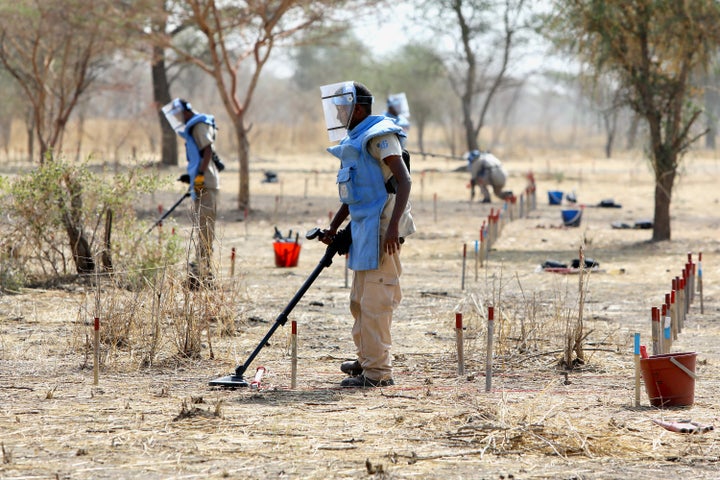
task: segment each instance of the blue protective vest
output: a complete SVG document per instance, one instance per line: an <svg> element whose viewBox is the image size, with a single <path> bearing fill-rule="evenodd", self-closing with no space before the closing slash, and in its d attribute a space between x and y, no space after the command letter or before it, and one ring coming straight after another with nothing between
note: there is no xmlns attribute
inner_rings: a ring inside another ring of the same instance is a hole
<svg viewBox="0 0 720 480"><path fill-rule="evenodd" d="M198 123L205 123L215 128L215 123L214 116L203 114L196 114L188 121L183 132L178 132L181 137L185 140L186 156L188 162L187 171L190 178L190 186L194 185L194 181L199 169L202 160L199 149L191 133L192 127ZM192 200L196 199L194 188L190 189Z"/></svg>
<svg viewBox="0 0 720 480"><path fill-rule="evenodd" d="M410 126L410 122L405 116L401 115L393 115L387 111L382 114L391 120L396 124L404 129L408 129Z"/></svg>
<svg viewBox="0 0 720 480"><path fill-rule="evenodd" d="M384 116L369 116L352 129L339 145L326 149L342 161L337 176L338 191L341 202L348 205L352 224L352 241L349 252L348 267L354 271L373 270L379 268L380 252L380 217L388 195L381 167L378 161L369 154L366 147L369 140L380 135L394 133L398 135L403 146L406 136L402 129Z"/></svg>

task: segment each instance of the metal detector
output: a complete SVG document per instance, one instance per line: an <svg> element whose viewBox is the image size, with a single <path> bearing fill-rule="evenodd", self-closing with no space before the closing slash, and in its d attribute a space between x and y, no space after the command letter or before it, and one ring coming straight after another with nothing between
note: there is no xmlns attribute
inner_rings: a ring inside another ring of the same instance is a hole
<svg viewBox="0 0 720 480"><path fill-rule="evenodd" d="M146 231L146 235L150 233L155 227L161 224L163 220L169 216L184 200L192 194L188 191L171 207Z"/></svg>
<svg viewBox="0 0 720 480"><path fill-rule="evenodd" d="M337 254L344 255L348 250L351 243L351 234L350 223L346 228L337 233L318 264L282 312L277 317L274 324L247 359L243 365L237 366L234 374L217 378L209 382L209 386L216 387L229 388L248 387L249 383L242 377L252 362L272 336L278 327L285 325L292 310L303 296L322 271L332 264L332 258ZM305 237L309 240L322 237L325 232L317 227L306 233Z"/></svg>

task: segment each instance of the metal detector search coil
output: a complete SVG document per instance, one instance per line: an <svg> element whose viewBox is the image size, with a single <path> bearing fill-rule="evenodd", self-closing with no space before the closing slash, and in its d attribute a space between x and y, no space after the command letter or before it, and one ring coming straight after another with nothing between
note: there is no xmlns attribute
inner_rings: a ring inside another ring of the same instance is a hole
<svg viewBox="0 0 720 480"><path fill-rule="evenodd" d="M284 326L288 319L289 315L306 292L323 270L332 264L332 259L337 253L344 255L349 248L351 242L350 223L346 228L338 232L331 244L327 246L325 253L315 268L285 308L277 317L273 325L243 364L236 367L234 374L214 379L208 383L212 387L228 388L232 389L249 386L248 382L242 377L255 358L280 326ZM306 239L322 238L322 231L316 228L309 231L306 235Z"/></svg>

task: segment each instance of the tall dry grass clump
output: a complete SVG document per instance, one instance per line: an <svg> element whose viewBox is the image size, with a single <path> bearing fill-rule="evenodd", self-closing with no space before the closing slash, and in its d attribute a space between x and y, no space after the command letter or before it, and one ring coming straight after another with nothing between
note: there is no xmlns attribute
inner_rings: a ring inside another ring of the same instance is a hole
<svg viewBox="0 0 720 480"><path fill-rule="evenodd" d="M484 285L474 291L468 291L456 307L456 311L464 312L464 346L469 358L485 358L488 330L488 306L494 306L494 320L493 361L498 368L510 367L543 358L553 360L545 364L553 368L573 369L583 365L587 360L584 347L590 333L586 328L584 317L585 301L589 286L589 276L587 270L581 267L579 276L552 277L553 283L546 291L526 291L517 273L513 278L503 278L503 272L501 268L487 276ZM582 266L584 252L580 252ZM575 279L579 285L575 291Z"/></svg>

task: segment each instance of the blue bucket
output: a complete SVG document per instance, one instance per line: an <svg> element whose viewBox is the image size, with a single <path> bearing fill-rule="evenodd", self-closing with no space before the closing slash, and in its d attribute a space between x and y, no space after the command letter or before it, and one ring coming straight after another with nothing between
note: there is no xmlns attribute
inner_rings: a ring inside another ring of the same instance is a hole
<svg viewBox="0 0 720 480"><path fill-rule="evenodd" d="M564 225L568 227L579 227L580 225L582 214L582 209L572 209L570 210L562 210L561 212Z"/></svg>
<svg viewBox="0 0 720 480"><path fill-rule="evenodd" d="M551 205L560 205L562 201L563 197L563 192L561 191L548 191L548 197L550 206Z"/></svg>

